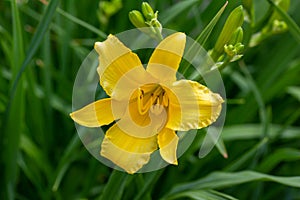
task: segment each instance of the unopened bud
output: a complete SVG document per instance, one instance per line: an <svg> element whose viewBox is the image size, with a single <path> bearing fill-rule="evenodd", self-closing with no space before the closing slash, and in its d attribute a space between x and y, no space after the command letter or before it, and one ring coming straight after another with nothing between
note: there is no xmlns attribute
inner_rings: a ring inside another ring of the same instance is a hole
<svg viewBox="0 0 300 200"><path fill-rule="evenodd" d="M228 43L228 44L232 44L234 45L238 43L242 43L243 39L243 31L242 27L239 27L232 35Z"/></svg>
<svg viewBox="0 0 300 200"><path fill-rule="evenodd" d="M244 48L244 45L241 43L236 43L235 45L229 44L230 45L225 45L224 48L225 53L229 56L232 57L239 55L243 52Z"/></svg>
<svg viewBox="0 0 300 200"><path fill-rule="evenodd" d="M217 41L214 49L218 52L222 52L225 44L227 44L230 39L232 35L237 29L239 27L243 24L244 19L243 8L242 6L239 6L232 11L229 16L225 23L225 24Z"/></svg>
<svg viewBox="0 0 300 200"><path fill-rule="evenodd" d="M147 2L143 2L141 8L142 8L142 12L145 18L150 21L151 20L154 18L155 18L155 16L154 12L152 8Z"/></svg>
<svg viewBox="0 0 300 200"><path fill-rule="evenodd" d="M237 43L235 46L235 48L237 52L237 54L241 54L244 50L244 45L241 43Z"/></svg>
<svg viewBox="0 0 300 200"><path fill-rule="evenodd" d="M272 24L272 33L277 34L285 32L288 28L287 24L283 21L275 20L274 20Z"/></svg>
<svg viewBox="0 0 300 200"><path fill-rule="evenodd" d="M231 45L225 45L224 48L225 53L231 57L235 56L237 53L233 45L229 44Z"/></svg>
<svg viewBox="0 0 300 200"><path fill-rule="evenodd" d="M136 10L132 10L134 11L129 12L129 18L131 22L135 27L139 28L146 27L145 21L143 16L142 13Z"/></svg>

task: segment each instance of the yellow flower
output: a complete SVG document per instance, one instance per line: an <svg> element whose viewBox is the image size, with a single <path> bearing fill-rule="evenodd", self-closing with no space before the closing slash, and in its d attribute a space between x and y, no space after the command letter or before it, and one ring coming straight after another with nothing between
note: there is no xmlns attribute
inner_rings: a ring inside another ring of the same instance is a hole
<svg viewBox="0 0 300 200"><path fill-rule="evenodd" d="M138 56L134 53L122 43L114 35L109 35L107 40L95 43L95 48L99 56L99 65L97 69L100 79L100 84L110 98L101 99L86 106L70 114L74 121L84 126L91 127L96 127L109 124L115 122L107 131L101 146L101 150L100 154L122 168L129 173L135 173L149 162L151 153L158 149L162 158L168 163L177 165L177 159L176 152L179 139L175 131L186 131L192 129L199 129L207 126L214 122L218 117L220 113L223 100L218 94L212 92L206 87L194 81L186 80L177 80L176 75L184 50L186 41L186 37L184 33L174 33L163 40L156 48L151 57L145 70Z"/></svg>

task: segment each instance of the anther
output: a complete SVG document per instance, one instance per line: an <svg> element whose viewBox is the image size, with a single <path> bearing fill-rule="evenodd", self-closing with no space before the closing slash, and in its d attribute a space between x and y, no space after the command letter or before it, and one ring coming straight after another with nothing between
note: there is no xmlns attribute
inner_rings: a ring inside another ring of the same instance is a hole
<svg viewBox="0 0 300 200"><path fill-rule="evenodd" d="M162 105L166 107L169 105L169 100L166 94L164 93L163 92Z"/></svg>

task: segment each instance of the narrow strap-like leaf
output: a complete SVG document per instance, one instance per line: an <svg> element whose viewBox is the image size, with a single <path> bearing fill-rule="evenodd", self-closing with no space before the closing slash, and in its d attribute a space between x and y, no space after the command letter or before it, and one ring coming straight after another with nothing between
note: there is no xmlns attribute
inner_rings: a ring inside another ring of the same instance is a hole
<svg viewBox="0 0 300 200"><path fill-rule="evenodd" d="M176 16L180 15L183 11L195 4L202 2L199 0L187 0L179 2L173 6L165 12L162 12L160 18L163 25L167 24L168 23L173 20Z"/></svg>
<svg viewBox="0 0 300 200"><path fill-rule="evenodd" d="M288 186L300 188L300 176L286 177L282 177L265 174L252 171L242 171L240 172L229 173L223 172L216 172L212 173L205 177L195 181L178 185L174 187L171 191L169 195L182 192L188 190L198 190L207 188L214 189L226 188L245 183L256 181L271 181L279 183Z"/></svg>
<svg viewBox="0 0 300 200"><path fill-rule="evenodd" d="M129 179L133 177L132 175L128 175L127 173L114 170L111 174L107 184L106 185L102 194L99 199L100 200L106 200L111 199L118 200L122 199L122 197L126 184Z"/></svg>
<svg viewBox="0 0 300 200"><path fill-rule="evenodd" d="M41 42L44 35L48 29L53 16L54 15L59 2L59 0L51 0L49 4L45 13L45 14L41 20L33 37L30 43L27 51L26 54L25 60L24 60L15 80L13 86L11 93L10 99L14 98L16 88L19 81L23 73L27 67L37 50Z"/></svg>

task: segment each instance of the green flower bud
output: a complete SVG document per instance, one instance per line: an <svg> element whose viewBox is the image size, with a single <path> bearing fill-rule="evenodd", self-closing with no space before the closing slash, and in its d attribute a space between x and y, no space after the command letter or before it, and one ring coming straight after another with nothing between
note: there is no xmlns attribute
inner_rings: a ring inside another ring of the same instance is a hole
<svg viewBox="0 0 300 200"><path fill-rule="evenodd" d="M288 28L287 24L283 21L275 20L274 20L272 24L272 32L273 34L277 34L285 32Z"/></svg>
<svg viewBox="0 0 300 200"><path fill-rule="evenodd" d="M244 50L244 45L241 43L237 43L235 46L235 48L237 52L237 54L241 54Z"/></svg>
<svg viewBox="0 0 300 200"><path fill-rule="evenodd" d="M155 16L154 12L152 8L147 2L143 2L141 8L142 8L142 12L145 18L150 21L151 20L154 18L155 18Z"/></svg>
<svg viewBox="0 0 300 200"><path fill-rule="evenodd" d="M151 7L147 2L143 2L141 8L142 6L142 13L136 10L134 10L129 13L129 18L132 23L135 27L139 28L139 30L145 33L151 37L159 41L161 41L163 38L161 33L162 31L162 26L158 20L157 19L158 13L157 11L154 13L152 8Z"/></svg>
<svg viewBox="0 0 300 200"><path fill-rule="evenodd" d="M229 42L228 43L228 44L232 44L234 45L238 43L242 43L243 39L243 31L242 27L238 27L240 28L237 28L235 32L233 33Z"/></svg>
<svg viewBox="0 0 300 200"><path fill-rule="evenodd" d="M234 57L241 54L242 53L244 49L244 45L241 43L236 43L235 45L229 44L230 45L225 45L224 48L225 53L230 57Z"/></svg>
<svg viewBox="0 0 300 200"><path fill-rule="evenodd" d="M129 12L129 18L131 22L135 27L140 28L148 26L145 23L144 17L143 17L142 13L136 10L132 10L134 11Z"/></svg>
<svg viewBox="0 0 300 200"><path fill-rule="evenodd" d="M218 60L217 59L224 51L224 45L228 43L232 36L235 31L243 24L244 18L243 7L241 6L239 6L232 11L227 19L223 28L219 36L212 53L212 56L214 60Z"/></svg>
<svg viewBox="0 0 300 200"><path fill-rule="evenodd" d="M224 48L225 53L231 57L235 56L237 54L236 50L233 45L229 44L231 45L225 45Z"/></svg>

